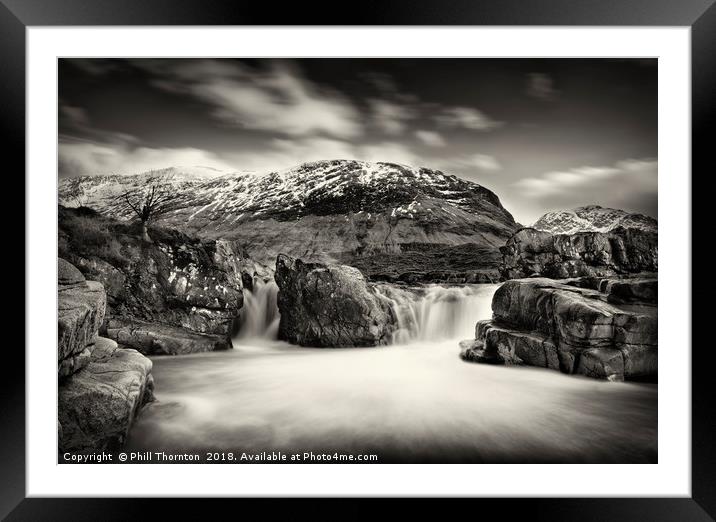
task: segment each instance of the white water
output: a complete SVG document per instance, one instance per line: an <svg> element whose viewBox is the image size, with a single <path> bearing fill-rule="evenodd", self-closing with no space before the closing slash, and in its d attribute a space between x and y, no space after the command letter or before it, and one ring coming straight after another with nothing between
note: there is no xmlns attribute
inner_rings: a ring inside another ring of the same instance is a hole
<svg viewBox="0 0 716 522"><path fill-rule="evenodd" d="M453 287L437 285L408 289L385 284L376 287L378 294L389 303L397 318L398 328L393 337L394 344L402 344L420 341L437 341L449 339L467 339L474 336L476 318L487 318L491 316L491 298L498 285L468 285L460 287Z"/></svg>
<svg viewBox="0 0 716 522"><path fill-rule="evenodd" d="M253 283L253 291L245 291L243 304L238 333L234 344L247 345L252 341L268 341L277 339L278 329L280 317L277 304L278 287L274 281L264 282L260 277L255 277Z"/></svg>
<svg viewBox="0 0 716 522"><path fill-rule="evenodd" d="M458 340L474 336L474 322L491 316L490 304L496 285L471 285L453 288L434 286L412 290L381 285L377 291L392 305L400 326L392 346L372 348L332 349L302 348L275 340L278 317L275 308L276 286L258 282L253 293L246 292L245 312L234 350L184 356L153 357L156 401L143 412L128 439L129 450L202 451L368 452L378 454L380 462L653 462L656 458L656 386L625 383L611 383L534 368L498 367L464 362L458 358Z"/></svg>

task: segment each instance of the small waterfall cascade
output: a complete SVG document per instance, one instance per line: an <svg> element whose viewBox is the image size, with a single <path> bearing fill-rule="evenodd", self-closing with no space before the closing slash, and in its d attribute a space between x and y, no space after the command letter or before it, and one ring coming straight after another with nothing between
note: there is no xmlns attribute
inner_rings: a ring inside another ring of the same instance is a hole
<svg viewBox="0 0 716 522"><path fill-rule="evenodd" d="M277 339L280 316L277 304L278 286L273 280L265 281L259 277L254 277L252 290L244 288L244 300L239 325L238 333L235 339L241 344L241 340L273 340Z"/></svg>
<svg viewBox="0 0 716 522"><path fill-rule="evenodd" d="M483 284L479 285L452 286L432 285L416 288L403 288L390 285L376 285L378 296L387 301L396 318L398 327L393 336L393 344L404 344L419 341L437 341L451 339L465 339L474 337L475 324L477 320L490 318L492 297L498 285Z"/></svg>
<svg viewBox="0 0 716 522"><path fill-rule="evenodd" d="M434 342L453 339L466 339L474 336L475 322L491 317L491 299L498 285L485 284L457 286L429 285L421 287L404 287L388 284L378 284L374 286L376 293L390 308L397 321L397 328L393 335L392 344L407 344L415 342ZM244 288L244 302L239 323L238 333L235 339L237 345L254 344L258 341L269 342L277 339L280 316L277 304L278 287L273 280L265 281L259 277L254 277L252 290Z"/></svg>

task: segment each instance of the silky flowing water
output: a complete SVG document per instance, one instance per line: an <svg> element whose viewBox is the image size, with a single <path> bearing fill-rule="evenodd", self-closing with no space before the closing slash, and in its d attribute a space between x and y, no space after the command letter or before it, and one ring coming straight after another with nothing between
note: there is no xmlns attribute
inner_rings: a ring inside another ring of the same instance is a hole
<svg viewBox="0 0 716 522"><path fill-rule="evenodd" d="M655 385L605 382L539 368L490 366L464 362L459 357L458 341L474 337L475 321L491 317L490 302L497 285L429 286L415 290L381 284L377 293L393 308L400 327L390 346L352 349L301 348L276 340L279 318L276 306L276 284L257 282L253 292L247 291L242 322L233 350L183 356L153 357L156 402L145 408L129 436L129 451L204 452L212 451L254 454L261 452L375 454L381 462L655 462L657 453L657 390Z"/></svg>

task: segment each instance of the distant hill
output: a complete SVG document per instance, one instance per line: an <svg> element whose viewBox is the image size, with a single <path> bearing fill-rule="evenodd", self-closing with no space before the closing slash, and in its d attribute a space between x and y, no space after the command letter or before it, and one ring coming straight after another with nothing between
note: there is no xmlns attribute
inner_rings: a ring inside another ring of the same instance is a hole
<svg viewBox="0 0 716 522"><path fill-rule="evenodd" d="M651 217L616 209L602 207L595 205L590 205L569 210L565 210L546 213L535 222L532 228L556 234L572 234L580 232L609 232L618 227L633 228L653 232L657 232L657 220Z"/></svg>

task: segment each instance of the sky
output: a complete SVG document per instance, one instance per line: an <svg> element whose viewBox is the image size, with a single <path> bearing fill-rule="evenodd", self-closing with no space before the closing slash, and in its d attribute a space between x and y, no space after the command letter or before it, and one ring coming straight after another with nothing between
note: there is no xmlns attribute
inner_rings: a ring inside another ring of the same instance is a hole
<svg viewBox="0 0 716 522"><path fill-rule="evenodd" d="M172 166L205 166L228 171L253 171L257 175L320 159L351 159L392 162L437 169L476 182L495 192L517 221L528 226L545 212L595 204L657 217L657 61L652 59L112 59L59 59L59 178L83 175L131 174Z"/></svg>

